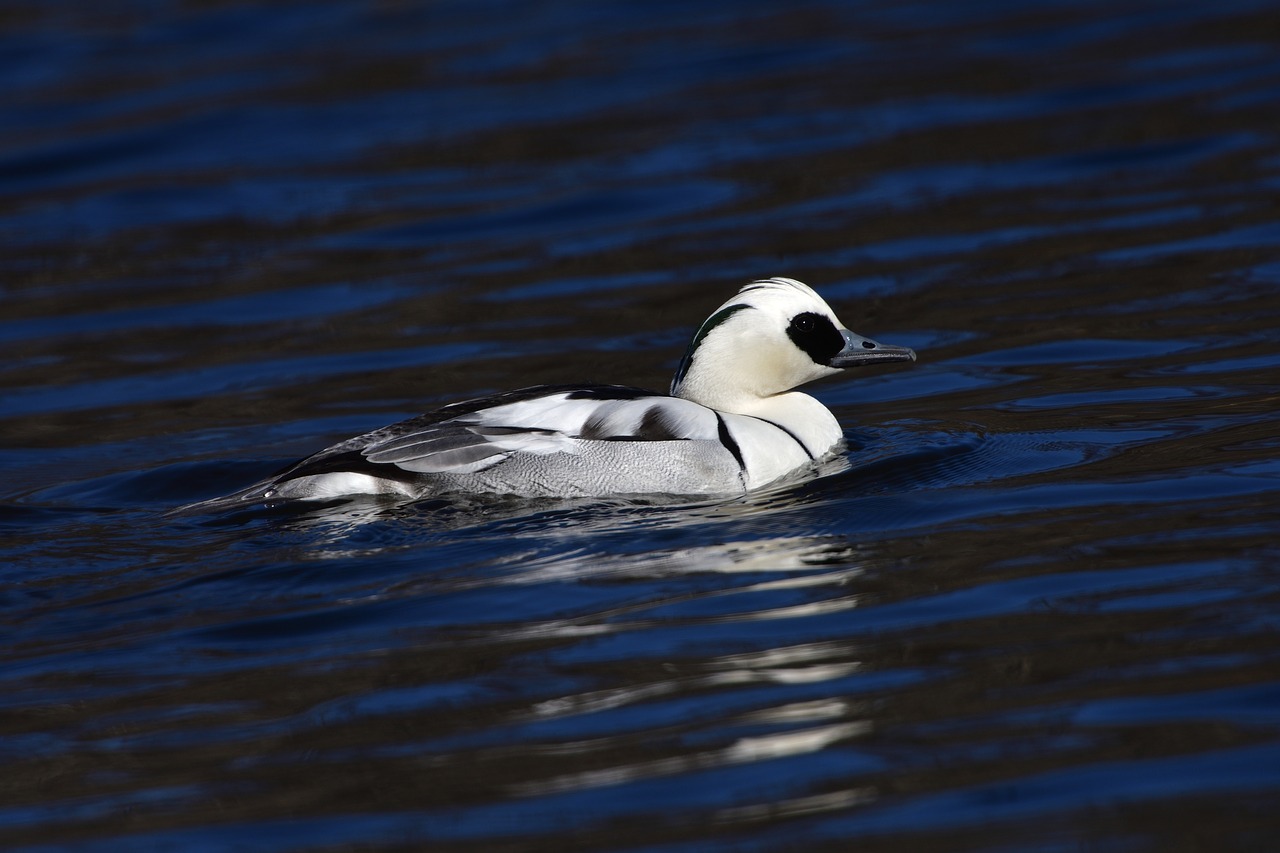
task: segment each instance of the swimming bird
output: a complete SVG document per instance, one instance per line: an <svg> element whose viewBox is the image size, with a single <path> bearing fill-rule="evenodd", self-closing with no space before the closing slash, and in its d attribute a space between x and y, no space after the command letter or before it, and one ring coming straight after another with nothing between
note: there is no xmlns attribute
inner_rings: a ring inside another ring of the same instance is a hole
<svg viewBox="0 0 1280 853"><path fill-rule="evenodd" d="M461 402L347 440L316 453L239 492L191 507L209 508L366 494L384 494L411 499L458 492L565 497L655 493L679 495L740 493L761 487L838 449L843 433L834 415L816 399L793 388L849 368L883 362L916 360L910 348L878 343L847 330L815 290L790 278L771 278L746 284L700 326L680 361L667 395L621 385L541 385Z"/></svg>

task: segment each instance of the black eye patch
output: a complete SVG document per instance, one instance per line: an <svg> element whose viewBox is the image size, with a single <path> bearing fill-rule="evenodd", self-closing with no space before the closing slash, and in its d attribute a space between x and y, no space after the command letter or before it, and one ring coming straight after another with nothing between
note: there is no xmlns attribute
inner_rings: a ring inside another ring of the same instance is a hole
<svg viewBox="0 0 1280 853"><path fill-rule="evenodd" d="M827 316L814 312L805 312L792 317L786 331L789 338L817 364L827 366L833 357L845 347L845 339Z"/></svg>

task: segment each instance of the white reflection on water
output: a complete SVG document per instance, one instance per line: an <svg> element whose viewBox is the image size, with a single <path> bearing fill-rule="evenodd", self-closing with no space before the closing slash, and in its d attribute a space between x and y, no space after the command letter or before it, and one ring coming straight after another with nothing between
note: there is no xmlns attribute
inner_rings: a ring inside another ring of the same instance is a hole
<svg viewBox="0 0 1280 853"><path fill-rule="evenodd" d="M663 627L671 623L668 616L645 615L646 611L715 598L796 588L827 586L841 587L864 571L859 565L846 569L822 572L725 588L692 591L569 618L531 621L508 627L501 635L501 641L574 637L622 633ZM797 618L849 610L857 606L862 599L860 595L845 595L791 605L760 607L756 599L750 599L752 606L736 612L702 615L689 618L701 624ZM750 675L720 673L712 679L720 683L731 679L784 681L811 678L803 672L817 672L815 668L785 670L765 669ZM556 578L623 574L617 567L602 566L598 557L586 560L587 567L574 574L558 563L554 568ZM695 564L681 563L686 572L745 571L732 563L722 564L706 560L705 552ZM758 570L780 571L788 568L771 562ZM636 566L627 564L625 571L636 574L642 573ZM511 582L531 581L539 579L523 576ZM813 569L806 565L796 565L791 570ZM715 553L717 548L706 548L706 552Z"/></svg>
<svg viewBox="0 0 1280 853"><path fill-rule="evenodd" d="M724 747L594 770L565 774L534 782L512 786L510 793L519 796L535 796L614 785L731 765L773 760L817 752L838 742L864 735L871 730L870 722L859 720L793 731L739 738Z"/></svg>
<svg viewBox="0 0 1280 853"><path fill-rule="evenodd" d="M734 658L722 658L710 662L715 671L703 674L675 677L655 682L617 687L553 698L536 703L531 709L531 717L545 719L597 713L661 697L680 694L687 695L706 688L757 683L792 684L815 683L844 677L860 670L861 664L855 661L797 666L802 656L801 649L812 648L814 656L848 655L848 651L826 643L817 643L810 646L779 649L778 663L788 661L787 667L763 663L765 655L743 656L734 664ZM807 721L850 715L857 710L851 702L840 698L818 702L800 702L751 712L743 717L745 723L775 723Z"/></svg>
<svg viewBox="0 0 1280 853"><path fill-rule="evenodd" d="M860 551L840 538L807 536L747 540L632 553L614 553L584 546L574 552L538 556L536 551L519 554L508 561L520 567L502 579L508 583L533 583L604 575L653 577L704 572L739 573L792 571L812 571L816 568L852 561ZM827 583L821 578L848 577L861 569L845 569L816 576L803 576L763 582L744 587L738 591L760 591Z"/></svg>
<svg viewBox="0 0 1280 853"><path fill-rule="evenodd" d="M722 809L717 811L714 818L715 823L736 824L748 821L792 817L828 811L833 811L869 803L878 798L877 790L869 787L854 787L809 796Z"/></svg>
<svg viewBox="0 0 1280 853"><path fill-rule="evenodd" d="M815 642L792 646L766 649L744 653L721 656L710 659L709 666L727 669L762 668L792 665L835 657L845 657L848 653L848 645L831 642Z"/></svg>
<svg viewBox="0 0 1280 853"><path fill-rule="evenodd" d="M853 714L856 709L854 703L844 699L829 698L816 700L795 702L747 713L740 718L743 722L750 724L776 724L810 722L847 717Z"/></svg>

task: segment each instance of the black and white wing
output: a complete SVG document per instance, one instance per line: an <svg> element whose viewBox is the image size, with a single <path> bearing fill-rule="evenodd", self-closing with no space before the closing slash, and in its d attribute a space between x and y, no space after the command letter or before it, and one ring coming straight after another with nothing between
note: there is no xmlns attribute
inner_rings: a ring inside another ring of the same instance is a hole
<svg viewBox="0 0 1280 853"><path fill-rule="evenodd" d="M515 455L543 456L556 453L578 453L584 441L721 441L722 426L715 412L690 401L625 386L536 386L480 399L465 401L350 439L296 463L270 478L276 483L335 473L360 474L391 481L416 482L423 475L469 475L497 466Z"/></svg>

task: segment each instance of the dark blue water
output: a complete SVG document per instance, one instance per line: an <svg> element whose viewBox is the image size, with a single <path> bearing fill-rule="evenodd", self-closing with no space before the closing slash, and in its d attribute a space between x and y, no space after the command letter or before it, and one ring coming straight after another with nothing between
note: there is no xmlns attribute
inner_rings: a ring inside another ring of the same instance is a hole
<svg viewBox="0 0 1280 853"><path fill-rule="evenodd" d="M80 3L12 2L0 18L0 696L0 847L48 851L546 850L1207 851L1276 849L1280 770L1280 12L1266 2L888 3ZM850 450L813 479L735 500L348 502L220 516L165 517L166 509L238 488L327 444L456 399L541 382L596 380L664 388L692 330L741 283L772 274L810 281L854 330L918 349L921 360L815 386L846 426Z"/></svg>

